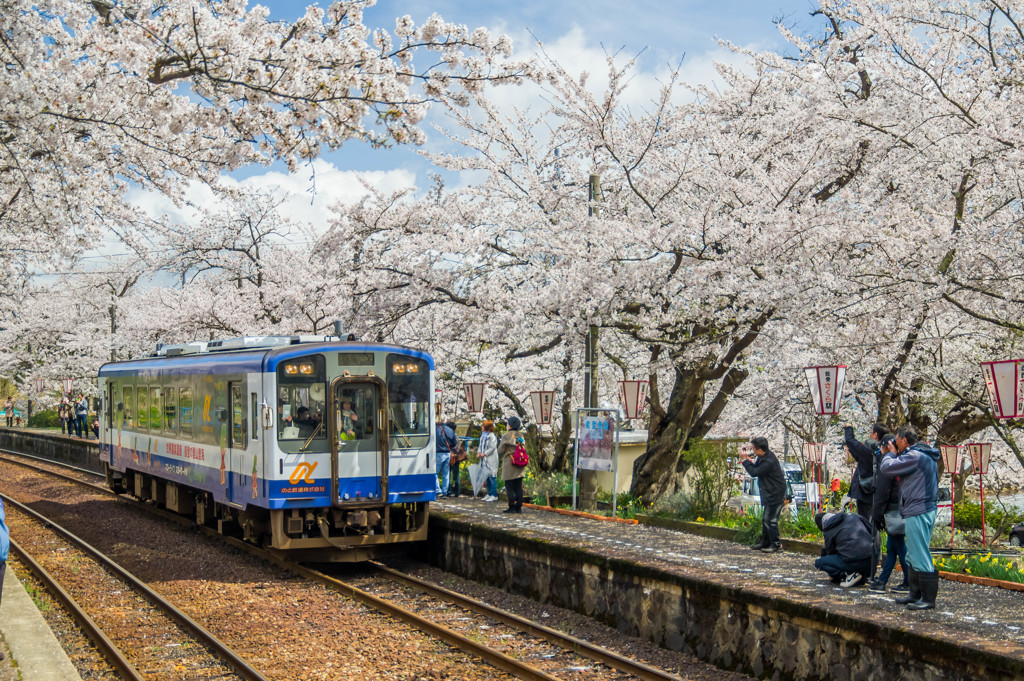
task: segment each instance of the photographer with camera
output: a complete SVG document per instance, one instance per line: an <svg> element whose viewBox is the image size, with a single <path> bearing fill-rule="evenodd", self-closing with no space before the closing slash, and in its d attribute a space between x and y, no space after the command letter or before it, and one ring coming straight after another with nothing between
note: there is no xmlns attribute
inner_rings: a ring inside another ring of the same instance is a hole
<svg viewBox="0 0 1024 681"><path fill-rule="evenodd" d="M762 534L759 542L750 548L767 552L776 552L782 549L779 533L779 520L787 495L787 483L782 467L777 458L770 450L766 437L754 437L750 442L753 452L745 448L741 448L739 455L743 466L749 475L759 479L759 491L763 513L762 520Z"/></svg>

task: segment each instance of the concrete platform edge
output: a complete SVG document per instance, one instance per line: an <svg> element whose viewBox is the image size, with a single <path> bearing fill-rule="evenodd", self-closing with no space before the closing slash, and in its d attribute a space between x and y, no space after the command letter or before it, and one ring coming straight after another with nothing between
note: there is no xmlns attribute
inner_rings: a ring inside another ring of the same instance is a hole
<svg viewBox="0 0 1024 681"><path fill-rule="evenodd" d="M0 627L14 662L18 666L22 681L82 681L80 676L52 631L9 564L4 581L2 602L0 606Z"/></svg>

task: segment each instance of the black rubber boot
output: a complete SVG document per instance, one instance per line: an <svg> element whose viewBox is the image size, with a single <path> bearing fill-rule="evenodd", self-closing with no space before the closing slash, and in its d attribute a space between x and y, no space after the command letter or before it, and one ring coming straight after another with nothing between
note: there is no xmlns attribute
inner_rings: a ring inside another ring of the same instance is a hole
<svg viewBox="0 0 1024 681"><path fill-rule="evenodd" d="M939 573L934 572L922 573L917 575L920 587L921 597L920 599L907 605L908 610L919 610L934 609L938 589Z"/></svg>
<svg viewBox="0 0 1024 681"><path fill-rule="evenodd" d="M907 596L895 599L895 603L905 605L919 601L921 598L921 589L919 581L919 574L912 567L908 566L907 580L910 586L910 590Z"/></svg>

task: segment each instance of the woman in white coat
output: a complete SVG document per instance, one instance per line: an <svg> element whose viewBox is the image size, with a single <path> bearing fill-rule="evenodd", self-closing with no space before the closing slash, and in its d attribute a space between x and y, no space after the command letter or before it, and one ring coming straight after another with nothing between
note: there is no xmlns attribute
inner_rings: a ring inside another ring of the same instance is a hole
<svg viewBox="0 0 1024 681"><path fill-rule="evenodd" d="M479 463L487 476L485 486L485 495L482 501L489 502L497 501L497 477L499 462L498 451L498 440L494 432L494 421L484 420L482 426L482 430L478 446Z"/></svg>

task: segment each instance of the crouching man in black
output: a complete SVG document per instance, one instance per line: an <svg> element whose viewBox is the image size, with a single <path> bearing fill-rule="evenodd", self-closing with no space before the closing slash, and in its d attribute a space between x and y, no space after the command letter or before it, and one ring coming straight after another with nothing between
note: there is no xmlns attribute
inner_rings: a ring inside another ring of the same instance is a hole
<svg viewBox="0 0 1024 681"><path fill-rule="evenodd" d="M815 562L815 567L828 573L832 581L845 588L856 586L864 583L867 575L871 574L873 553L873 541L869 523L861 515L840 513L819 513L815 515L815 523L822 530L824 537L824 547L820 557Z"/></svg>

